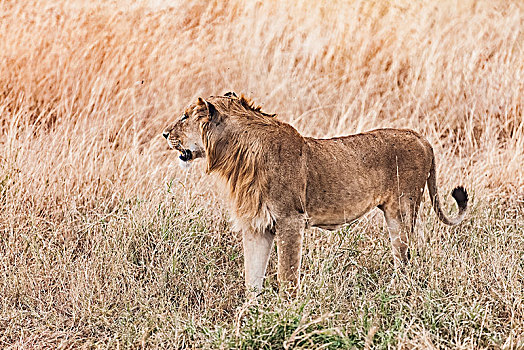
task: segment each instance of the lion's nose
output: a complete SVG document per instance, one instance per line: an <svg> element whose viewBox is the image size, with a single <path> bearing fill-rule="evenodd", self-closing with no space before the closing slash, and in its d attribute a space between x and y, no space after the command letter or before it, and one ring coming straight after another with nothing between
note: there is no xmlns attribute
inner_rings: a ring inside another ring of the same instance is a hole
<svg viewBox="0 0 524 350"><path fill-rule="evenodd" d="M169 136L169 132L163 132L162 134L164 138L165 136L166 140Z"/></svg>

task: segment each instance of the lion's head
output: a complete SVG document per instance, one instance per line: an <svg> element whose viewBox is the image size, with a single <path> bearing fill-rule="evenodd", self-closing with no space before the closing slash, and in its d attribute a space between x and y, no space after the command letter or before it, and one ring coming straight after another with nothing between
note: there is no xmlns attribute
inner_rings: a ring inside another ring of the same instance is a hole
<svg viewBox="0 0 524 350"><path fill-rule="evenodd" d="M167 140L169 147L180 152L181 165L185 166L189 166L192 161L199 158L205 158L206 154L202 138L202 128L203 124L208 123L217 115L216 110L213 104L209 103L202 98L198 98L196 102L188 106L178 120L169 126L163 131L163 135Z"/></svg>
<svg viewBox="0 0 524 350"><path fill-rule="evenodd" d="M199 97L196 102L189 105L178 119L163 131L163 135L167 140L169 147L180 152L179 158L183 167L189 166L193 160L200 158L213 158L209 160L210 171L216 157L214 157L218 147L222 150L226 145L219 145L215 142L218 138L222 142L228 143L233 142L238 135L233 135L228 132L238 129L239 123L248 122L261 123L261 118L266 122L273 119L274 115L264 113L248 99L243 96L239 97L233 92L229 92L221 96L212 96L205 100ZM228 135L221 140L221 135Z"/></svg>

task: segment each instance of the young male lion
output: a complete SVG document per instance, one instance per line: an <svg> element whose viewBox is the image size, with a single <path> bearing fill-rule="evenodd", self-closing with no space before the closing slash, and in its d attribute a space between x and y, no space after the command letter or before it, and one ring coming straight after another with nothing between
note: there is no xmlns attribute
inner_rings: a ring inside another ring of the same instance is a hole
<svg viewBox="0 0 524 350"><path fill-rule="evenodd" d="M413 230L424 188L427 183L432 204L439 219L447 225L457 225L463 220L467 207L468 197L464 188L458 187L451 192L459 207L457 218L448 218L441 210L436 184L435 161L432 148L428 141L414 131L398 129L380 129L360 134L328 139L316 139L302 136L291 126L262 111L243 96L239 98L233 92L222 96L213 96L206 100L200 98L188 107L179 119L162 133L170 147L180 152L180 160L186 165L198 158L205 158L207 163L206 173L215 173L227 183L232 206L233 223L243 234L246 287L260 292L273 241L276 240L278 256L278 281L296 288L299 283L302 244L305 227L316 227L333 230L360 217L376 206L384 212L389 232L395 264L408 260L407 249L408 234Z"/></svg>

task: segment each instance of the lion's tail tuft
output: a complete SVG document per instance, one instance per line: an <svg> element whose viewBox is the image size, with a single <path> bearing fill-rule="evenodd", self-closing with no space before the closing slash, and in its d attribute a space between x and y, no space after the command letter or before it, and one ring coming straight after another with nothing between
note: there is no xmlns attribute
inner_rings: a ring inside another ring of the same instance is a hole
<svg viewBox="0 0 524 350"><path fill-rule="evenodd" d="M468 199L468 194L465 188L461 186L457 186L452 192L452 196L456 201L459 208L459 210L463 211L467 209Z"/></svg>

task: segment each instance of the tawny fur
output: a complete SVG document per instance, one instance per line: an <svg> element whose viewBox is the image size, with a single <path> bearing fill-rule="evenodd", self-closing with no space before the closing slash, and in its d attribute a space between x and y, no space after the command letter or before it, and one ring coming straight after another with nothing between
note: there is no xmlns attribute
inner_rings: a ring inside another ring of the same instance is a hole
<svg viewBox="0 0 524 350"><path fill-rule="evenodd" d="M459 207L457 218L449 218L441 211L436 184L435 160L432 147L424 138L412 130L394 129L380 129L360 134L328 139L316 139L301 136L293 127L263 112L248 99L230 94L198 101L187 108L182 118L164 131L170 146L182 152L191 151L192 159L205 158L207 162L206 171L217 175L226 182L232 205L232 215L235 226L242 231L244 240L246 283L249 288L260 291L273 240L277 243L279 281L292 287L298 286L304 228L312 226L328 229L335 229L356 219L377 206L383 211L388 225L395 261L404 262L408 259L407 242L409 233L413 230L424 188L427 182L432 203L439 219L450 226L462 222L467 206L467 193L461 186L452 191Z"/></svg>

